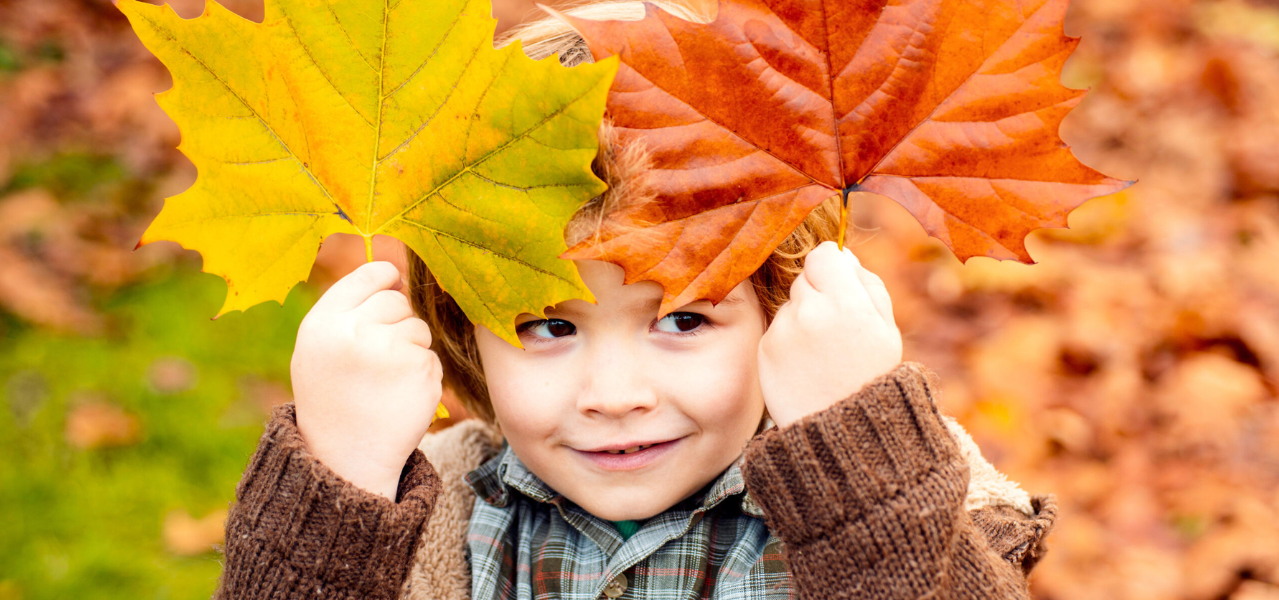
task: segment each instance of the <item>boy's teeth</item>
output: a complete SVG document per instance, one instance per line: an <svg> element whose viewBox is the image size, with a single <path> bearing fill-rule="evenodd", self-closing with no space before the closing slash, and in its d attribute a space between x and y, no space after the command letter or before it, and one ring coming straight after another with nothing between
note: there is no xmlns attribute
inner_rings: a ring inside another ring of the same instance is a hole
<svg viewBox="0 0 1279 600"><path fill-rule="evenodd" d="M652 444L648 445L642 445L622 450L608 450L604 452L612 454L627 454L637 452L652 446Z"/></svg>

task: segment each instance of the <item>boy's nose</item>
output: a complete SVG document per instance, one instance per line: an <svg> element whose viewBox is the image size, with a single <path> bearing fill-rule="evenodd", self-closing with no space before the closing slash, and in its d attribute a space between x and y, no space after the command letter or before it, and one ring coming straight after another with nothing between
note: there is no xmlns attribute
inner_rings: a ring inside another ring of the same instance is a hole
<svg viewBox="0 0 1279 600"><path fill-rule="evenodd" d="M611 418L620 418L634 411L648 411L657 405L657 394L642 363L630 356L608 356L592 362L583 387L578 396L578 411L588 415L594 414Z"/></svg>

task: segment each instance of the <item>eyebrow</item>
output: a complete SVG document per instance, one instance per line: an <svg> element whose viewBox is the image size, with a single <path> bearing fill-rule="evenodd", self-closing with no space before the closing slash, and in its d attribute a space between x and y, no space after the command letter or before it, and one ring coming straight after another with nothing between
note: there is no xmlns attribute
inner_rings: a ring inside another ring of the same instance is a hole
<svg viewBox="0 0 1279 600"><path fill-rule="evenodd" d="M740 304L744 302L743 294L736 295L729 295L719 302L717 306L734 306Z"/></svg>
<svg viewBox="0 0 1279 600"><path fill-rule="evenodd" d="M656 314L660 309L663 297L655 297L644 301L632 303L623 309L623 312L629 315L645 315ZM546 310L547 318L564 318L570 320L575 317L582 317L582 311L574 308L552 308ZM723 307L732 307L737 306L745 302L742 294L728 296L717 304L712 306ZM681 306L680 310L701 303L709 303L709 300L698 300Z"/></svg>
<svg viewBox="0 0 1279 600"><path fill-rule="evenodd" d="M656 314L660 309L662 299L658 297L649 299L639 303L632 304L626 308L625 312L632 315L643 316L643 315Z"/></svg>
<svg viewBox="0 0 1279 600"><path fill-rule="evenodd" d="M739 305L745 302L744 298L742 294L731 295L716 303L711 303L715 307L731 307ZM688 303L681 308L692 306L701 303L710 303L709 299L708 301L703 299Z"/></svg>

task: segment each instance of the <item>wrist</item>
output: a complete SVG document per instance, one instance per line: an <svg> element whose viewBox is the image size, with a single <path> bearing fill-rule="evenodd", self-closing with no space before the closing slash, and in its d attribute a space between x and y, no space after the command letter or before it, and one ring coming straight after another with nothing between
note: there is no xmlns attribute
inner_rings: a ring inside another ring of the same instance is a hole
<svg viewBox="0 0 1279 600"><path fill-rule="evenodd" d="M786 387L785 393L765 394L765 402L770 416L779 428L788 426L805 418L828 409L842 401L857 395L869 384L879 378L892 372L901 364L898 362L881 369L868 370L864 375L835 382L813 378L805 379L806 384L798 381Z"/></svg>
<svg viewBox="0 0 1279 600"><path fill-rule="evenodd" d="M305 430L300 429L303 439L312 455L321 463L340 478L368 492L380 495L394 501L397 496L400 478L407 456L397 460L385 452L378 452L372 448L361 448L359 444L347 443L330 443L312 436L308 436Z"/></svg>
<svg viewBox="0 0 1279 600"><path fill-rule="evenodd" d="M344 480L366 491L380 495L392 501L396 499L401 475L405 461L401 461L397 467L390 468L380 461L369 459L353 453L337 453L326 457L317 454L317 459Z"/></svg>
<svg viewBox="0 0 1279 600"><path fill-rule="evenodd" d="M784 428L798 421L807 416L804 411L796 410L794 402L778 401L780 402L766 403L768 414L778 428ZM772 407L776 404L776 408Z"/></svg>

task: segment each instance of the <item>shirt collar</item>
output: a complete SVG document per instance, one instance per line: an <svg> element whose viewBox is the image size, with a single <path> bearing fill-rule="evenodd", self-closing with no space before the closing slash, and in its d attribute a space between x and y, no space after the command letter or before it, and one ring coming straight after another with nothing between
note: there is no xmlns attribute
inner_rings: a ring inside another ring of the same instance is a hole
<svg viewBox="0 0 1279 600"><path fill-rule="evenodd" d="M510 502L512 489L538 502L555 504L561 496L530 471L506 444L500 453L467 474L466 480L479 498L488 504L497 508L505 508ZM754 517L763 518L763 513L746 492L740 465L740 457L709 486L697 505L705 511L736 495L742 494L741 507L742 511Z"/></svg>
<svg viewBox="0 0 1279 600"><path fill-rule="evenodd" d="M553 503L559 495L526 467L510 449L509 445L504 444L502 450L495 456L467 474L465 479L480 499L497 508L506 507L510 502L510 490L515 490L536 501L546 503Z"/></svg>

